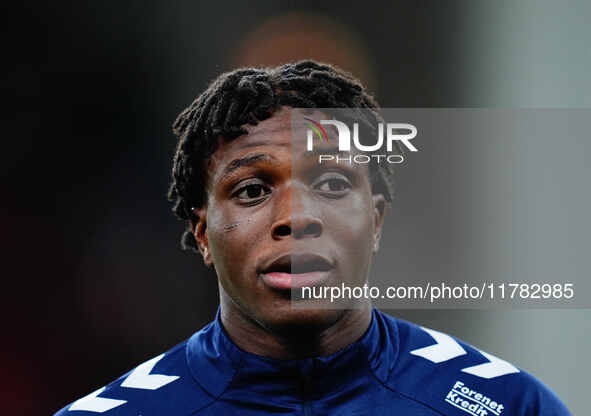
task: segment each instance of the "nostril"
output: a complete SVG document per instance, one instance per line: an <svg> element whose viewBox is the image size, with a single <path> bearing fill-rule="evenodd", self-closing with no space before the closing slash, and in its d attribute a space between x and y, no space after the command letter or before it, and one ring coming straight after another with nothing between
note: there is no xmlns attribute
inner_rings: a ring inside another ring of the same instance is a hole
<svg viewBox="0 0 591 416"><path fill-rule="evenodd" d="M285 237L290 235L291 233L291 228L287 225L281 225L277 227L276 228L274 234L278 237Z"/></svg>
<svg viewBox="0 0 591 416"><path fill-rule="evenodd" d="M303 233L304 236L319 236L322 232L322 227L319 223L315 222L309 224L304 228Z"/></svg>

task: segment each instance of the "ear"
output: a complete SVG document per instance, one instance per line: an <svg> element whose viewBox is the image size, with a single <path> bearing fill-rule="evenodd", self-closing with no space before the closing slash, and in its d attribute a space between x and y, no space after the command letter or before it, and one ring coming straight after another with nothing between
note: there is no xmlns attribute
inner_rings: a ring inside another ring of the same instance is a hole
<svg viewBox="0 0 591 416"><path fill-rule="evenodd" d="M209 248L209 244L207 230L207 210L204 208L200 209L194 208L193 213L197 219L191 219L191 227L193 235L197 243L197 245L202 256L206 266L211 267L213 264L211 257L211 253Z"/></svg>
<svg viewBox="0 0 591 416"><path fill-rule="evenodd" d="M374 194L372 197L373 201L374 211L374 241L373 254L376 254L379 249L380 240L381 238L385 215L387 203L383 194Z"/></svg>

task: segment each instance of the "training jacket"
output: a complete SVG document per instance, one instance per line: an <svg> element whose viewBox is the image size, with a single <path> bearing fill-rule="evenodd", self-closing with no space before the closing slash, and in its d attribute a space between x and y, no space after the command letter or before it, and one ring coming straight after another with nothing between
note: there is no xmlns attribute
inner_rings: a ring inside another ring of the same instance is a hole
<svg viewBox="0 0 591 416"><path fill-rule="evenodd" d="M394 318L373 308L371 325L360 340L329 356L296 360L278 360L253 355L238 348L229 338L222 326L219 310L216 319L184 342L165 353L143 363L113 382L63 408L55 416L112 416L299 415L344 415L491 416L560 416L571 414L557 397L537 379L509 363L445 334Z"/></svg>

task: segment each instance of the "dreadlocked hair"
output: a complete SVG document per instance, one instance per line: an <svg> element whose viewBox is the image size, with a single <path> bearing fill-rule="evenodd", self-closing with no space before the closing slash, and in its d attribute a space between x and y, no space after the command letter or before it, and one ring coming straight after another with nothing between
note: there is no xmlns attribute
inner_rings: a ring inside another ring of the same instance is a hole
<svg viewBox="0 0 591 416"><path fill-rule="evenodd" d="M271 117L276 110L283 106L295 108L355 108L368 110L377 120L381 120L378 104L359 81L350 74L332 65L306 60L270 68L242 68L222 74L179 115L173 124L173 131L179 140L173 161L172 180L167 197L173 204L172 210L178 218L195 223L199 219L192 210L204 206L207 196L207 167L210 158L217 148L219 138L230 140L247 133L243 126L256 124ZM390 202L393 194L393 171L384 164L370 164L372 192L382 194ZM181 244L183 248L199 251L189 223L182 237Z"/></svg>

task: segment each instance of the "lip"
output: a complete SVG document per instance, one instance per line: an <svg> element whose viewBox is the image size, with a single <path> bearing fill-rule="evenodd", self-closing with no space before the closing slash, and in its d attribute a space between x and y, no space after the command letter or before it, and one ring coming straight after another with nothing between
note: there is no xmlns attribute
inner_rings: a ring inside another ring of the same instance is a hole
<svg viewBox="0 0 591 416"><path fill-rule="evenodd" d="M331 272L334 268L334 263L325 257L310 253L293 253L280 256L263 267L259 270L259 274L265 284L274 289L282 290L286 290L298 288L319 286L329 279ZM293 273L293 267L301 273Z"/></svg>

